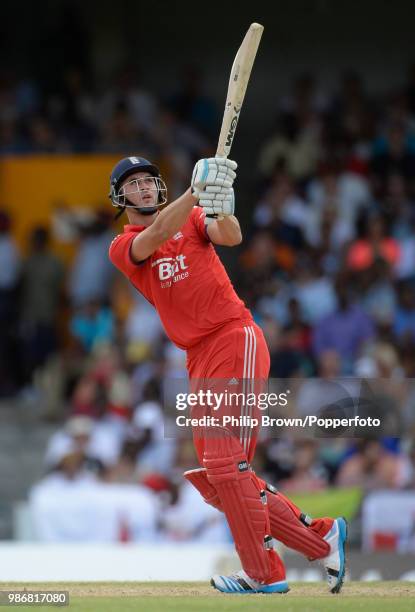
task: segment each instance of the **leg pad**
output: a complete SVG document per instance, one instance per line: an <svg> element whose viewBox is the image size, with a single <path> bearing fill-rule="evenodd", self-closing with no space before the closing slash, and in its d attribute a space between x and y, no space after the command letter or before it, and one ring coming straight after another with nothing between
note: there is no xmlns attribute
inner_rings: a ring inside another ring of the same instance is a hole
<svg viewBox="0 0 415 612"><path fill-rule="evenodd" d="M292 502L273 487L269 487L263 480L257 477L251 472L252 476L257 479L258 485L262 490L266 490L271 535L288 547L299 552L312 560L326 557L330 552L329 546L320 533L321 521L333 521L329 519L316 519L307 527L305 523L309 523L309 518L300 511ZM190 470L184 473L184 477L195 486L206 502L219 510L223 511L220 499L216 489L208 480L206 469L201 468L194 470ZM332 527L327 523L328 530Z"/></svg>
<svg viewBox="0 0 415 612"><path fill-rule="evenodd" d="M207 436L205 442L204 465L208 482L216 491L222 508L226 516L244 571L252 578L262 583L271 583L285 579L285 571L282 562L274 550L269 548L270 530L267 504L263 504L261 498L261 488L248 466L247 458L239 440L224 428L213 436Z"/></svg>

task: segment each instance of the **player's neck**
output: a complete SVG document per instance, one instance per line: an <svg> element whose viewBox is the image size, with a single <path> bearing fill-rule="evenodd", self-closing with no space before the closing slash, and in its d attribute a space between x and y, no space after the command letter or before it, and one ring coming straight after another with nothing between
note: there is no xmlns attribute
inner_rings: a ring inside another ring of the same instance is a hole
<svg viewBox="0 0 415 612"><path fill-rule="evenodd" d="M127 211L127 215L129 224L148 227L154 222L158 215L158 211L152 215L143 215L139 213L131 211Z"/></svg>

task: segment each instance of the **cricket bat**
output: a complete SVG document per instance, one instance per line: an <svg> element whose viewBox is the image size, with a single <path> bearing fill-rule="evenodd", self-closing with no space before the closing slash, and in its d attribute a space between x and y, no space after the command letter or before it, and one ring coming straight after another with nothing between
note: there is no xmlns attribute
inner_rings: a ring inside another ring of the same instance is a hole
<svg viewBox="0 0 415 612"><path fill-rule="evenodd" d="M229 82L226 101L222 123L216 154L216 156L227 157L230 152L235 134L236 128L241 110L251 72L264 28L259 23L252 23L249 28L235 57L232 67Z"/></svg>
<svg viewBox="0 0 415 612"><path fill-rule="evenodd" d="M263 26L257 23L252 23L249 28L235 57L232 67L230 76L224 113L216 152L216 156L224 157L228 157L231 149L248 83L255 58L264 28ZM207 215L208 218L213 219L218 218L218 215Z"/></svg>

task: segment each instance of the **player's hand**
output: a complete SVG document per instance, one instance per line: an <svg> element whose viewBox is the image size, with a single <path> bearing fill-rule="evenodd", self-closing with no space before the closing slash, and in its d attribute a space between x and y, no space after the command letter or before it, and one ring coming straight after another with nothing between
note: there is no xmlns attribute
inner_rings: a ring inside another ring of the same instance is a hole
<svg viewBox="0 0 415 612"><path fill-rule="evenodd" d="M225 157L214 157L212 158L202 159L197 162L194 168L192 176L191 185L192 193L197 197L201 197L201 193L205 190L207 186L225 188L231 188L236 177L236 173L237 163Z"/></svg>
<svg viewBox="0 0 415 612"><path fill-rule="evenodd" d="M233 188L217 187L208 185L204 191L199 195L199 204L203 209L207 216L214 216L214 218L221 218L235 214L234 213L235 203L234 192Z"/></svg>

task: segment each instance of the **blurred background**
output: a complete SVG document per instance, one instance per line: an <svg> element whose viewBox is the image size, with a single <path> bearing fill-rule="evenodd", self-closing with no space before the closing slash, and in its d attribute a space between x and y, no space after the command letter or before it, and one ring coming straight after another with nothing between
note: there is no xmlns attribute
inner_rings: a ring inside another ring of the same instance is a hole
<svg viewBox="0 0 415 612"><path fill-rule="evenodd" d="M227 545L231 538L221 515L205 504L180 475L197 464L190 440L163 439L162 388L167 378L185 376L184 354L167 341L154 310L118 274L107 259L108 245L123 225L114 223L108 192L109 174L116 160L127 155L144 155L160 165L172 200L187 188L196 159L214 154L232 61L249 23L259 21L265 29L231 156L238 161L237 213L245 232L241 248L219 250L236 288L265 332L271 354L271 377L301 379L347 376L393 379L402 387L415 375L415 48L413 42L413 2L301 0L255 4L255 10L210 2L203 17L193 3L77 1L26 3L25 7L6 1L2 3L0 48L0 538L5 541L63 543L153 543ZM409 577L415 550L415 393L406 393L404 409L405 432L400 438L315 440L261 439L254 467L312 514L344 514L350 519L355 578ZM310 577L298 556L286 559L294 576Z"/></svg>

